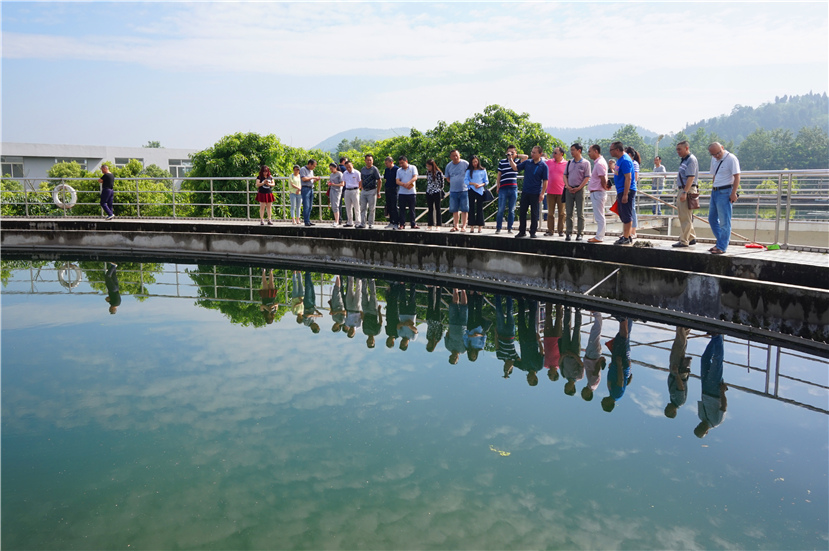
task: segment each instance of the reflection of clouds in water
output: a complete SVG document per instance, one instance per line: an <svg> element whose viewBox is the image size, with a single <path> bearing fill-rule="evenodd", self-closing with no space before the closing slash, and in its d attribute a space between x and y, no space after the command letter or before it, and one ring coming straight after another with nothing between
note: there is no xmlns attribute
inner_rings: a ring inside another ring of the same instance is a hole
<svg viewBox="0 0 829 551"><path fill-rule="evenodd" d="M664 416L664 409L669 400L668 392L661 393L647 386L641 386L635 391L630 393L630 397L646 415L659 418Z"/></svg>

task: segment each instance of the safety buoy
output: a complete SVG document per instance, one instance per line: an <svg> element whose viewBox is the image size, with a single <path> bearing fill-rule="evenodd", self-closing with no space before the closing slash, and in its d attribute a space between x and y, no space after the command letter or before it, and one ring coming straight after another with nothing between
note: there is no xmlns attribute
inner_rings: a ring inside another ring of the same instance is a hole
<svg viewBox="0 0 829 551"><path fill-rule="evenodd" d="M58 207L64 209L69 209L75 206L77 202L77 193L75 189L66 184L60 184L55 187L52 193L54 204Z"/></svg>
<svg viewBox="0 0 829 551"><path fill-rule="evenodd" d="M81 280L82 274L80 269L77 265L69 263L65 263L58 268L58 275L59 283L64 287L70 289L77 287Z"/></svg>

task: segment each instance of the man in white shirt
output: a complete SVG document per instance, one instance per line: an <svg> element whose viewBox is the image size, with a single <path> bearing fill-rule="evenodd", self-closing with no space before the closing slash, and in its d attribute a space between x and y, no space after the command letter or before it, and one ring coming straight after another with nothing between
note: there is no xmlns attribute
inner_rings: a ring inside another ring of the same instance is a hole
<svg viewBox="0 0 829 551"><path fill-rule="evenodd" d="M725 253L730 240L733 203L737 202L740 179L740 165L736 156L725 150L719 142L710 143L708 150L712 158L709 172L712 176L712 189L709 210L709 223L717 242L709 251L713 254L721 254Z"/></svg>

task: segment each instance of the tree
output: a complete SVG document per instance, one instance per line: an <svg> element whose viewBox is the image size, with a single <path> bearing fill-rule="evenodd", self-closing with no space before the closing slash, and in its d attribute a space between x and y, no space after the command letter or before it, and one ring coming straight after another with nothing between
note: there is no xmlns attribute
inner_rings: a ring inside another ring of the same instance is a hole
<svg viewBox="0 0 829 551"><path fill-rule="evenodd" d="M148 141L148 143L141 147L148 148L162 148L162 147L159 141Z"/></svg>
<svg viewBox="0 0 829 551"><path fill-rule="evenodd" d="M829 136L825 128L817 126L801 128L795 140L794 147L796 161L793 162L794 168L811 169L829 168Z"/></svg>

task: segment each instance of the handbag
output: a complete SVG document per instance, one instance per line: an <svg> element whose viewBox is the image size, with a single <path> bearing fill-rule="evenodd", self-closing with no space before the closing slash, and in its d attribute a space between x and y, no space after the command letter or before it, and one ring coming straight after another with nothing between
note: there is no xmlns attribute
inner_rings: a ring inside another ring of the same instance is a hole
<svg viewBox="0 0 829 551"><path fill-rule="evenodd" d="M695 210L700 208L700 204L699 199L700 193L686 193L687 207L688 205L689 210Z"/></svg>
<svg viewBox="0 0 829 551"><path fill-rule="evenodd" d="M483 194L483 200L486 202L490 202L495 200L495 198L492 193L488 188L485 188Z"/></svg>

